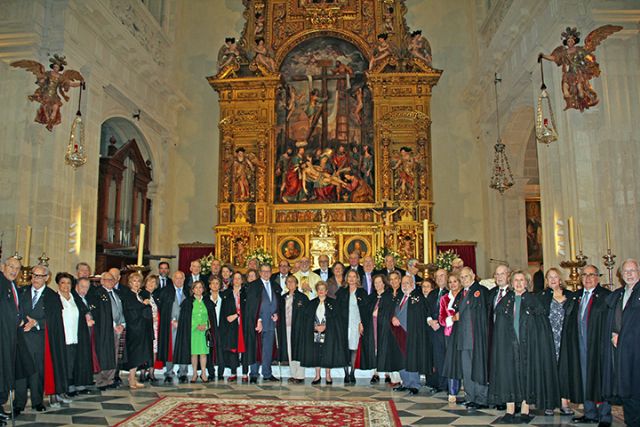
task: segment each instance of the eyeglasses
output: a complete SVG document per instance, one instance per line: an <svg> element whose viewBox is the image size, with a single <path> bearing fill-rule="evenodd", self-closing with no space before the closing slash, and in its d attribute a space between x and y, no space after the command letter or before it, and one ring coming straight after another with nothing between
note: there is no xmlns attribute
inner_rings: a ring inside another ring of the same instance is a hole
<svg viewBox="0 0 640 427"><path fill-rule="evenodd" d="M581 277L593 277L591 278L599 277L600 275L596 273L585 273L581 274Z"/></svg>
<svg viewBox="0 0 640 427"><path fill-rule="evenodd" d="M630 269L632 270L624 270L623 269L622 274L631 274L638 273L639 270L635 269Z"/></svg>
<svg viewBox="0 0 640 427"><path fill-rule="evenodd" d="M37 274L33 273L32 276L36 278L45 278L49 275L45 274Z"/></svg>

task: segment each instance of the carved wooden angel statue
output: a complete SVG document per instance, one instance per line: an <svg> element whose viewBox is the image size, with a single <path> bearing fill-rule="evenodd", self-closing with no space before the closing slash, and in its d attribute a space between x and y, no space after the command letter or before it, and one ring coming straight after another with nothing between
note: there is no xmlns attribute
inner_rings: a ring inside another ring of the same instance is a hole
<svg viewBox="0 0 640 427"><path fill-rule="evenodd" d="M220 49L218 53L218 71L221 71L224 67L233 63L238 63L241 57L241 53L236 43L236 39L232 37L225 38L225 43Z"/></svg>
<svg viewBox="0 0 640 427"><path fill-rule="evenodd" d="M255 62L261 65L266 68L268 72L273 73L276 71L276 65L275 60L271 57L267 48L265 42L264 38L260 37L255 40L256 45L255 50Z"/></svg>
<svg viewBox="0 0 640 427"><path fill-rule="evenodd" d="M75 70L63 70L67 64L65 57L55 54L50 59L50 65L51 71L45 71L45 67L41 63L31 60L21 60L13 62L10 65L14 67L26 69L35 75L37 79L36 83L38 87L33 94L28 96L28 100L37 102L41 104L38 110L35 118L35 122L44 124L49 131L52 131L53 127L61 123L61 116L60 109L63 104L62 99L69 101L67 94L71 87L79 87L84 80L81 74Z"/></svg>
<svg viewBox="0 0 640 427"><path fill-rule="evenodd" d="M411 55L416 58L422 59L428 66L432 67L432 62L431 47L427 39L423 36L421 30L416 30L411 33L408 49Z"/></svg>
<svg viewBox="0 0 640 427"><path fill-rule="evenodd" d="M600 75L600 69L594 54L596 47L610 35L621 30L622 26L604 25L594 30L586 37L584 46L576 46L580 41L580 32L575 28L568 27L562 34L563 45L556 48L550 55L540 54L539 57L555 62L558 66L562 66L562 91L566 103L565 110L572 108L582 111L598 104L598 96L591 85L590 80Z"/></svg>

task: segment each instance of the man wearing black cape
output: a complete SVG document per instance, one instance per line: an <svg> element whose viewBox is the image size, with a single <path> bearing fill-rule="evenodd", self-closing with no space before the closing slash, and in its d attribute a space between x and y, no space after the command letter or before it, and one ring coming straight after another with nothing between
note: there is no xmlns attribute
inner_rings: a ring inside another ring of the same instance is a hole
<svg viewBox="0 0 640 427"><path fill-rule="evenodd" d="M49 271L47 267L39 265L32 268L32 284L21 289L20 308L24 324L23 328L28 354L20 357L30 357L35 367L35 372L26 379L17 379L16 384L16 395L14 409L17 415L24 409L27 401L27 386L30 390L32 408L39 412L46 411L43 401L44 394L53 395L66 393L68 388L68 380L64 328L62 317L62 305L59 295L53 290L46 286L46 282L49 277Z"/></svg>
<svg viewBox="0 0 640 427"><path fill-rule="evenodd" d="M4 404L8 399L8 395L9 391L15 389L15 370L18 328L21 321L19 310L19 301L18 290L15 283L21 268L20 260L12 257L7 260L4 265L3 271L0 272L0 335L2 338L2 345L0 345L0 405ZM0 425L11 415L3 412L0 415Z"/></svg>
<svg viewBox="0 0 640 427"><path fill-rule="evenodd" d="M174 366L174 362L173 358L178 326L179 326L181 311L181 304L189 297L189 289L184 285L185 279L185 274L178 270L173 275L172 283L159 291L159 314L160 318L159 323L157 360L165 363L164 383L172 383L174 374L173 370ZM188 383L188 364L178 364L178 379L180 383Z"/></svg>
<svg viewBox="0 0 640 427"><path fill-rule="evenodd" d="M610 291L599 285L599 270L594 265L586 265L581 272L581 277L583 288L576 293L579 299L578 308L575 314L575 324L569 326L574 332L577 328L580 371L583 395L584 411L583 416L573 418L573 423L591 423L598 422L603 426L611 425L612 419L610 403L603 399L602 390L602 382L603 336L608 312L607 301ZM597 402L601 402L598 406Z"/></svg>
<svg viewBox="0 0 640 427"><path fill-rule="evenodd" d="M625 424L629 426L640 426L640 372L637 362L640 358L640 293L640 265L636 259L626 259L619 268L625 286L613 292L608 298L608 310L607 323L604 331L603 338L607 342L604 361L603 389L605 397L617 400L621 399L624 411Z"/></svg>
<svg viewBox="0 0 640 427"><path fill-rule="evenodd" d="M460 277L463 288L459 311L455 317L458 322L454 346L455 344L461 361L463 382L467 401L466 406L470 410L487 408L488 358L488 325L489 308L486 294L487 290L475 280L475 274L470 267L462 267Z"/></svg>
<svg viewBox="0 0 640 427"><path fill-rule="evenodd" d="M426 298L427 320L431 341L431 346L434 368L432 373L427 376L427 385L431 387L435 393L447 389L447 378L443 375L444 361L446 350L445 344L444 329L439 323L440 303L441 298L447 294L447 285L448 275L446 269L438 269L434 275L437 288L430 292Z"/></svg>
<svg viewBox="0 0 640 427"><path fill-rule="evenodd" d="M432 362L430 344L426 322L424 297L421 289L416 288L412 277L403 275L401 287L403 294L392 318L393 334L403 354L404 363L400 373L402 384L393 390L398 391L403 391L407 390L414 395L418 393L421 386L419 372L431 372Z"/></svg>
<svg viewBox="0 0 640 427"><path fill-rule="evenodd" d="M93 381L94 365L94 360L96 360L95 349L91 339L92 329L95 324L93 319L92 308L87 299L87 295L91 286L89 279L85 278L81 278L76 281L75 289L72 294L79 311L78 332L78 342L73 374L73 386L70 388L72 396L78 393L88 393L86 387L92 385Z"/></svg>

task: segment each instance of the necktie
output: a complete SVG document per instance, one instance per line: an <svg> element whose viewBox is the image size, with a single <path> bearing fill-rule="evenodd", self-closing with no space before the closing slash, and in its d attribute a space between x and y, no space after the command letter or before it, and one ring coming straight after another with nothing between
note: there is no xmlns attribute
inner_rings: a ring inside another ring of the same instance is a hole
<svg viewBox="0 0 640 427"><path fill-rule="evenodd" d="M16 306L16 308L19 308L19 303L16 292L15 287L15 286L12 281L11 286L12 293L14 300L14 302Z"/></svg>
<svg viewBox="0 0 640 427"><path fill-rule="evenodd" d="M495 306L499 305L498 304L504 296L505 294L505 289L500 289L502 290L499 290L497 299L496 300Z"/></svg>
<svg viewBox="0 0 640 427"><path fill-rule="evenodd" d="M408 298L409 297L405 294L402 301L400 305L400 309L402 309L402 308L405 304Z"/></svg>
<svg viewBox="0 0 640 427"><path fill-rule="evenodd" d="M268 296L269 300L271 300L271 290L269 284L269 282L263 281L264 286Z"/></svg>
<svg viewBox="0 0 640 427"><path fill-rule="evenodd" d="M633 289L624 288L626 289L625 290L623 296L623 304L622 306L623 310L625 309L628 302L632 293Z"/></svg>
<svg viewBox="0 0 640 427"><path fill-rule="evenodd" d="M32 304L32 309L35 308L36 305L39 299L39 291L35 289Z"/></svg>
<svg viewBox="0 0 640 427"><path fill-rule="evenodd" d="M177 288L176 293L178 301L179 306L180 305L182 301L182 288Z"/></svg>
<svg viewBox="0 0 640 427"><path fill-rule="evenodd" d="M468 292L468 289L464 289L463 294L463 298L465 298Z"/></svg>
<svg viewBox="0 0 640 427"><path fill-rule="evenodd" d="M581 309L580 314L581 312L581 318L583 318L584 317L586 313L586 309L588 306L591 294L591 292L589 291L585 291L581 302Z"/></svg>
<svg viewBox="0 0 640 427"><path fill-rule="evenodd" d="M164 288L166 284L166 278L162 277L161 278L161 288Z"/></svg>

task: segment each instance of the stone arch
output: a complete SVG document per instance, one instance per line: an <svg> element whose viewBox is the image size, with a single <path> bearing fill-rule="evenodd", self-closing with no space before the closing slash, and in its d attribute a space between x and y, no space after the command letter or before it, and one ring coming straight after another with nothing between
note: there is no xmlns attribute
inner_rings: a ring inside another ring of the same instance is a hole
<svg viewBox="0 0 640 427"><path fill-rule="evenodd" d="M156 164L151 146L144 134L137 125L127 118L115 115L105 120L101 123L100 146L100 156L106 156L111 137L115 137L116 141L116 147L119 148L125 144L131 139L135 139L144 159L150 161L152 166Z"/></svg>

